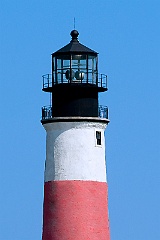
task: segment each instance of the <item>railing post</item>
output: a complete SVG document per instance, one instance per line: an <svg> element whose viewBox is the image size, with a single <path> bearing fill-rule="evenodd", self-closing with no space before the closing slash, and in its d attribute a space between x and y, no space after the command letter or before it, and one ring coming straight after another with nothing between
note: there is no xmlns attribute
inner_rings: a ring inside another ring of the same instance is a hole
<svg viewBox="0 0 160 240"><path fill-rule="evenodd" d="M106 76L106 89L107 87L107 74Z"/></svg>
<svg viewBox="0 0 160 240"><path fill-rule="evenodd" d="M106 117L108 120L109 116L109 111L107 106L106 113Z"/></svg>
<svg viewBox="0 0 160 240"><path fill-rule="evenodd" d="M42 106L42 108L42 121L44 117L43 108Z"/></svg>
<svg viewBox="0 0 160 240"><path fill-rule="evenodd" d="M49 73L48 75L48 89L49 87Z"/></svg>
<svg viewBox="0 0 160 240"><path fill-rule="evenodd" d="M43 89L44 87L44 75L42 76L43 78Z"/></svg>
<svg viewBox="0 0 160 240"><path fill-rule="evenodd" d="M42 107L42 119L45 119L46 117L46 111L45 107Z"/></svg>
<svg viewBox="0 0 160 240"><path fill-rule="evenodd" d="M101 88L102 86L102 73L101 75Z"/></svg>
<svg viewBox="0 0 160 240"><path fill-rule="evenodd" d="M87 77L87 85L89 83L88 74L88 54L86 57L86 65Z"/></svg>

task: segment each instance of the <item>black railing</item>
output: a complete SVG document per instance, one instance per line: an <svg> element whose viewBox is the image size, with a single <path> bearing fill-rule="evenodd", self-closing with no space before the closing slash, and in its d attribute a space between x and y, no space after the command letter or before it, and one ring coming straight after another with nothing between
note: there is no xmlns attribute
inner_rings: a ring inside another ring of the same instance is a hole
<svg viewBox="0 0 160 240"><path fill-rule="evenodd" d="M45 120L53 118L52 113L52 107L50 106L46 106L42 107L42 120Z"/></svg>
<svg viewBox="0 0 160 240"><path fill-rule="evenodd" d="M54 118L54 116L52 116L52 107L50 106L45 106L43 107L42 108L42 120L48 120ZM104 118L108 119L109 115L108 108L109 107L100 105L98 109L98 117L100 118Z"/></svg>
<svg viewBox="0 0 160 240"><path fill-rule="evenodd" d="M103 74L92 73L88 73L88 75L84 73L82 74L81 72L78 76L78 79L75 78L75 77L71 79L67 79L65 73L57 73L53 72L53 75L49 74L44 75L42 76L43 80L43 89L50 88L57 84L88 84L95 85L98 87L107 89L107 75Z"/></svg>
<svg viewBox="0 0 160 240"><path fill-rule="evenodd" d="M52 87L52 75L50 74L46 74L42 76L43 80L43 88L47 88Z"/></svg>
<svg viewBox="0 0 160 240"><path fill-rule="evenodd" d="M109 119L109 111L107 106L104 106L100 105L98 109L98 115L100 118L104 118Z"/></svg>

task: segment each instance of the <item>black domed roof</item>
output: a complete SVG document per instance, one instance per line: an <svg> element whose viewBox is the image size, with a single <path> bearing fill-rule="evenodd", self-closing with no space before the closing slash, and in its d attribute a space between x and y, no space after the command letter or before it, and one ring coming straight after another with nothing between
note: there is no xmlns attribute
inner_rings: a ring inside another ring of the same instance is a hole
<svg viewBox="0 0 160 240"><path fill-rule="evenodd" d="M85 46L80 43L79 44L78 37L79 34L77 30L72 30L70 34L72 37L72 38L69 44L68 44L52 54L54 56L62 55L67 54L75 54L73 53L78 54L76 53L83 54L92 55L96 56L98 53Z"/></svg>

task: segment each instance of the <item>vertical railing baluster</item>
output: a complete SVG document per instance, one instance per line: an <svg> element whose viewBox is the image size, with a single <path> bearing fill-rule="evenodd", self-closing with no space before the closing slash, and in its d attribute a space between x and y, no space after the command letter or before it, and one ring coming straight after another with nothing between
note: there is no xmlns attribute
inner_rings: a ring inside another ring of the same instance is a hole
<svg viewBox="0 0 160 240"><path fill-rule="evenodd" d="M101 88L102 86L102 73L101 75Z"/></svg>
<svg viewBox="0 0 160 240"><path fill-rule="evenodd" d="M51 119L53 117L52 112L52 106L51 109Z"/></svg>
<svg viewBox="0 0 160 240"><path fill-rule="evenodd" d="M107 87L107 74L106 76L106 89Z"/></svg>

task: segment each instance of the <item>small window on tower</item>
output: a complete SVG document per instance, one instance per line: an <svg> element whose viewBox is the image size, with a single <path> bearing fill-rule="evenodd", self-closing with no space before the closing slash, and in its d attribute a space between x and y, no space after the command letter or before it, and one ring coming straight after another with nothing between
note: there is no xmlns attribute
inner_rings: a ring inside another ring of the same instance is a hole
<svg viewBox="0 0 160 240"><path fill-rule="evenodd" d="M101 132L100 131L96 131L96 135L97 145L101 145Z"/></svg>

